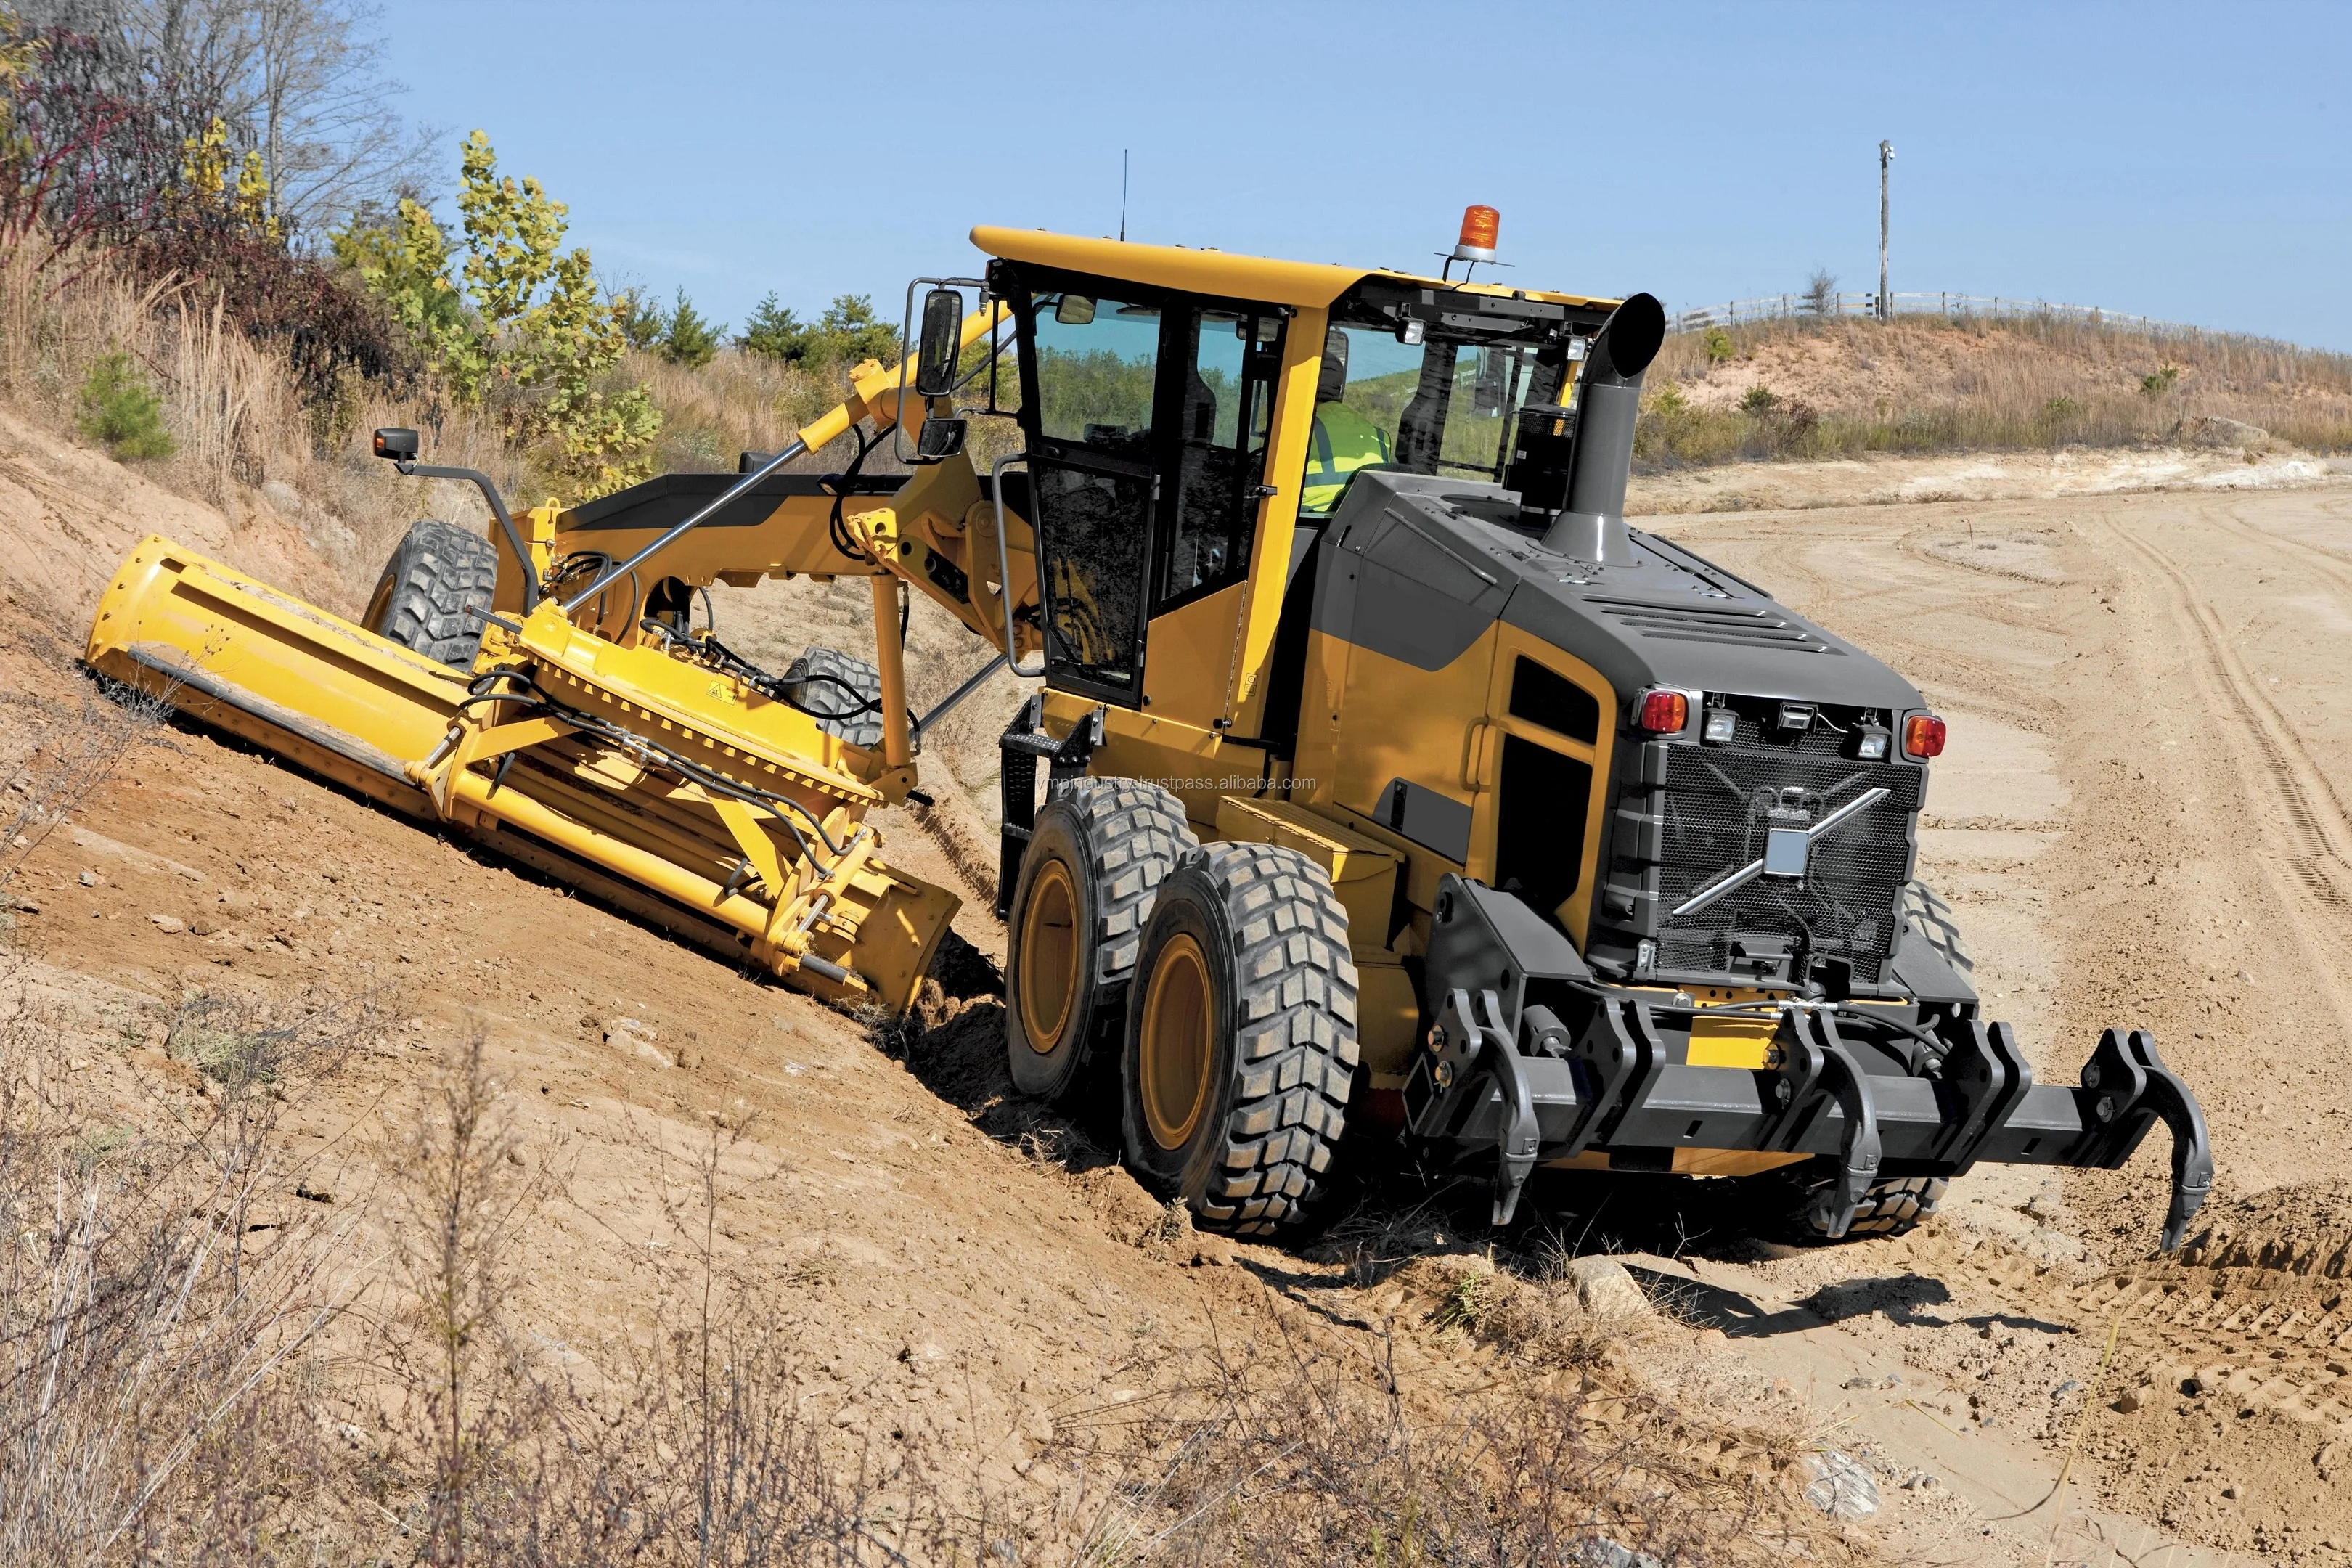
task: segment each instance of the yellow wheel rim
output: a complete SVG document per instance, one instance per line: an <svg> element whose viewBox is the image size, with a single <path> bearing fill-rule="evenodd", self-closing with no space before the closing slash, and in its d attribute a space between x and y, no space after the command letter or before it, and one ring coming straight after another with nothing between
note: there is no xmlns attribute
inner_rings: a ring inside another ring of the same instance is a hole
<svg viewBox="0 0 2352 1568"><path fill-rule="evenodd" d="M1170 1152L1182 1148L1195 1133L1208 1101L1213 1057L1211 991L1207 965L1200 946L1190 935L1179 933L1160 950L1147 989L1139 1041L1139 1098L1149 1131L1158 1146Z"/></svg>
<svg viewBox="0 0 2352 1568"><path fill-rule="evenodd" d="M1019 957L1020 1009L1024 1031L1033 1049L1040 1055L1052 1053L1062 1042L1075 1011L1080 970L1076 922L1077 899L1067 868L1059 860L1046 860L1041 868L1024 911Z"/></svg>

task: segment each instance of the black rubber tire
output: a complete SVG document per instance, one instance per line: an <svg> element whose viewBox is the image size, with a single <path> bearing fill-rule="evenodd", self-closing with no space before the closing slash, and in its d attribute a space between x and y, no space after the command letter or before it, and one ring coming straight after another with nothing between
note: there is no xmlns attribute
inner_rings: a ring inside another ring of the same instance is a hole
<svg viewBox="0 0 2352 1568"><path fill-rule="evenodd" d="M1972 976L1973 958L1948 904L1924 882L1914 879L1903 890L1901 907L1906 924L1905 940L1918 940L1936 951L1964 980Z"/></svg>
<svg viewBox="0 0 2352 1568"><path fill-rule="evenodd" d="M795 701L814 717L820 730L851 744L869 749L881 744L884 727L880 710L881 685L878 670L872 664L830 647L811 647L786 670L786 682L808 681L793 691Z"/></svg>
<svg viewBox="0 0 2352 1568"><path fill-rule="evenodd" d="M1163 880L1182 855L1199 847L1180 802L1163 788L1132 779L1087 777L1070 782L1041 808L1024 852L1009 916L1005 985L1006 1049L1011 1078L1020 1092L1067 1108L1091 1098L1101 1074L1094 1069L1114 1058L1143 929ZM1066 951L1048 950L1030 927L1059 921L1068 930Z"/></svg>
<svg viewBox="0 0 2352 1568"><path fill-rule="evenodd" d="M491 606L498 572L497 552L487 539L467 530L426 518L412 524L392 554L372 596L362 623L366 628L427 658L458 669L470 669L478 655L485 616Z"/></svg>
<svg viewBox="0 0 2352 1568"><path fill-rule="evenodd" d="M1358 1060L1357 973L1350 958L1346 915L1322 869L1296 850L1260 844L1217 843L1186 856L1160 886L1129 995L1121 1077L1122 1130L1128 1169L1162 1196L1183 1200L1202 1227L1256 1236L1300 1226L1318 1196L1344 1131L1350 1085ZM1160 1026L1181 1037L1184 1028L1168 1019L1197 1020L1204 1037L1197 1073L1157 1079L1145 1037L1157 1007ZM1171 1102L1151 1103L1155 1081L1188 1104L1184 1121L1167 1115ZM1161 985L1185 998L1171 1006Z"/></svg>
<svg viewBox="0 0 2352 1568"><path fill-rule="evenodd" d="M1811 1162L1770 1173L1765 1180L1777 1178L1775 1202L1781 1209L1781 1228L1790 1239L1803 1244L1826 1245L1867 1237L1891 1237L1906 1235L1936 1213L1947 1191L1948 1181L1940 1177L1891 1178L1871 1185L1844 1237L1830 1237L1811 1215L1813 1198L1835 1179L1835 1162L1828 1156Z"/></svg>

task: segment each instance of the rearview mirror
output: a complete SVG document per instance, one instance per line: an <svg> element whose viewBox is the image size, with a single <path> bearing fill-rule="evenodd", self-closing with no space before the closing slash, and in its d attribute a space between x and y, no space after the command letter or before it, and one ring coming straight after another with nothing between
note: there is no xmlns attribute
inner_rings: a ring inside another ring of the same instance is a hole
<svg viewBox="0 0 2352 1568"><path fill-rule="evenodd" d="M949 396L956 384L964 309L961 292L951 289L933 289L925 297L919 342L919 358L914 384L918 394L927 398Z"/></svg>
<svg viewBox="0 0 2352 1568"><path fill-rule="evenodd" d="M1058 324L1079 326L1090 324L1095 320L1096 303L1094 299L1082 295L1064 294L1057 304L1055 312L1055 319Z"/></svg>
<svg viewBox="0 0 2352 1568"><path fill-rule="evenodd" d="M967 421L960 417L933 416L926 419L919 428L916 454L912 460L919 465L935 464L962 453L967 435Z"/></svg>
<svg viewBox="0 0 2352 1568"><path fill-rule="evenodd" d="M419 437L415 429L404 427L380 427L373 432L373 447L374 455L394 461L411 459L416 457L419 449Z"/></svg>

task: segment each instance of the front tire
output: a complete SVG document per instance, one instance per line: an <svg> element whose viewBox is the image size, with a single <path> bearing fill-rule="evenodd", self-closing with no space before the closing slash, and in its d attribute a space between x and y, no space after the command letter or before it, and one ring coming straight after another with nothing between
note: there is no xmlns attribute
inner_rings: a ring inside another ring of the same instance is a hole
<svg viewBox="0 0 2352 1568"><path fill-rule="evenodd" d="M478 652L485 616L491 607L498 571L497 552L482 535L427 518L413 523L393 552L362 620L366 628L439 663L469 671Z"/></svg>
<svg viewBox="0 0 2352 1568"><path fill-rule="evenodd" d="M1122 1065L1122 1129L1128 1165L1149 1187L1186 1203L1202 1226L1264 1235L1300 1223L1318 1194L1340 1140L1357 1056L1357 973L1350 960L1346 916L1321 868L1295 850L1259 844L1219 843L1187 856L1161 884L1129 994Z"/></svg>
<svg viewBox="0 0 2352 1568"><path fill-rule="evenodd" d="M1009 950L1006 969L1006 1042L1009 1073L1020 1092L1069 1109L1087 1098L1093 1063L1114 1051L1129 986L1158 889L1180 857L1198 847L1180 803L1166 790L1129 778L1082 778L1073 781L1040 810L1024 856L1008 921Z"/></svg>

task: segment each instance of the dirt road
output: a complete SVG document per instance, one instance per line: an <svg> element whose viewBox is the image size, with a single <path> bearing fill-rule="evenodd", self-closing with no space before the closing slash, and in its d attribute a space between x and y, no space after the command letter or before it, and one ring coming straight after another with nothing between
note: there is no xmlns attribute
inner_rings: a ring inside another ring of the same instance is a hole
<svg viewBox="0 0 2352 1568"><path fill-rule="evenodd" d="M1392 1278L1417 1252L1530 1260L1544 1232L1623 1252L1670 1321L1629 1352L1679 1400L1854 1452L1876 1471L1885 1497L1864 1542L1922 1562L2215 1562L2232 1552L2326 1564L2352 1560L2352 1316L2341 1296L2352 1247L2352 1087L2339 1064L2352 1016L2352 488L2262 494L2158 495L1672 517L1659 526L1903 668L1953 721L1923 819L1923 871L1961 914L1990 1011L2015 1022L2044 1077L2071 1082L2103 1025L2144 1024L2206 1100L2221 1173L2198 1244L2179 1261L2147 1261L2164 1183L2156 1149L2119 1173L1976 1173L1956 1187L1944 1219L1911 1239L1788 1255L1731 1236L1705 1186L1641 1217L1571 1187L1507 1238L1441 1200L1414 1226L1391 1226L1374 1275L1271 1248L1198 1247L1085 1139L1005 1100L989 1001L895 1061L846 1020L243 752L182 731L42 847L16 887L47 1001L116 1043L88 1067L166 1098L202 1087L142 1046L187 990L250 987L393 997L407 1024L304 1118L310 1186L352 1194L396 1178L384 1132L452 1038L478 1020L529 1142L565 1180L518 1259L520 1314L558 1351L641 1332L696 1148L719 1137L729 1180L717 1245L809 1347L794 1377L804 1407L843 1443L940 1445L1012 1486L1058 1437L1146 1395L1171 1350L1290 1302L1349 1356L1441 1404L1479 1383L1481 1347ZM954 876L910 824L891 822L893 855L937 880ZM30 691L56 678L17 649L0 681ZM957 928L983 951L1001 947L992 921L968 909Z"/></svg>

